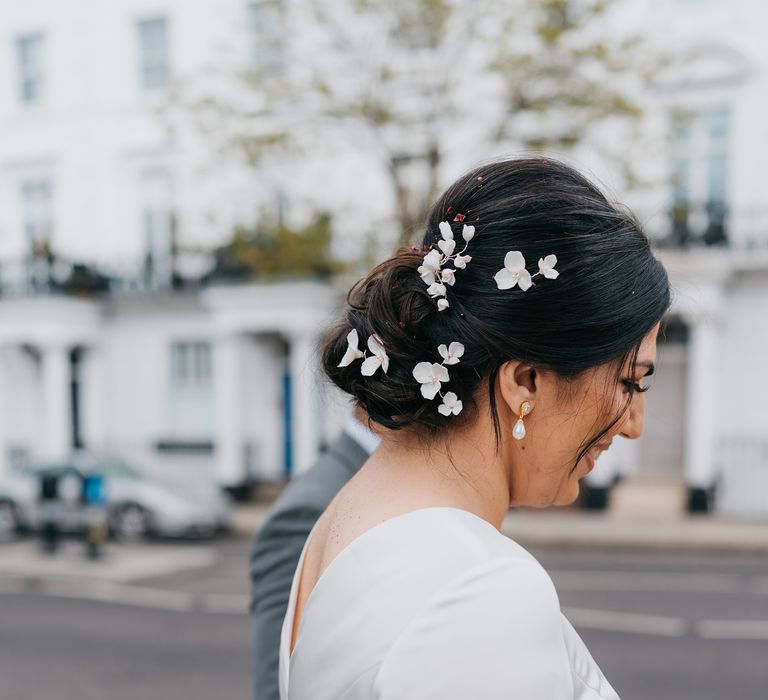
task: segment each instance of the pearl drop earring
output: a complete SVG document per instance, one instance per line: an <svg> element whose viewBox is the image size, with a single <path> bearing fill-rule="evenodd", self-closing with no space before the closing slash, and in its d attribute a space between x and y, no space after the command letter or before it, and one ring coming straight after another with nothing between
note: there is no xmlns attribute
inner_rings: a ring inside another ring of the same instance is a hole
<svg viewBox="0 0 768 700"><path fill-rule="evenodd" d="M514 427L512 433L514 438L521 441L526 435L526 429L523 421L523 417L529 414L531 410L531 406L529 402L526 401L521 404L519 412L519 418Z"/></svg>

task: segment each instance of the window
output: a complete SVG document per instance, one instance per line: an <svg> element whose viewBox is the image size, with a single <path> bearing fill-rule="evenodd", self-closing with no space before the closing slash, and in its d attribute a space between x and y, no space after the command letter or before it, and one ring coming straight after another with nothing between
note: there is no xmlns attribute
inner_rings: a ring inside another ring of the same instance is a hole
<svg viewBox="0 0 768 700"><path fill-rule="evenodd" d="M22 36L17 39L17 52L20 101L25 104L34 104L41 101L43 94L43 36L39 33Z"/></svg>
<svg viewBox="0 0 768 700"><path fill-rule="evenodd" d="M688 203L689 197L688 185L690 177L689 159L683 157L679 157L674 160L673 167L673 200L675 205L684 205Z"/></svg>
<svg viewBox="0 0 768 700"><path fill-rule="evenodd" d="M21 193L25 234L30 250L35 254L40 254L49 247L53 228L53 215L52 186L49 180L42 179L25 181L21 186Z"/></svg>
<svg viewBox="0 0 768 700"><path fill-rule="evenodd" d="M724 206L727 198L727 141L729 130L729 116L727 110L721 109L707 115L708 147L708 195L707 199L710 206Z"/></svg>
<svg viewBox="0 0 768 700"><path fill-rule="evenodd" d="M672 124L672 166L673 202L678 205L687 204L690 197L690 166L693 118L689 115L677 115Z"/></svg>
<svg viewBox="0 0 768 700"><path fill-rule="evenodd" d="M277 74L285 68L284 52L282 12L279 0L257 0L249 4L250 26L252 41L252 64L254 69Z"/></svg>
<svg viewBox="0 0 768 700"><path fill-rule="evenodd" d="M168 46L168 24L166 18L152 18L138 21L138 31L140 62L140 76L142 88L147 91L163 90L168 87L169 79Z"/></svg>
<svg viewBox="0 0 768 700"><path fill-rule="evenodd" d="M172 381L176 386L190 388L206 388L210 386L211 380L211 347L208 341L180 341L172 343L171 350L171 373Z"/></svg>
<svg viewBox="0 0 768 700"><path fill-rule="evenodd" d="M157 264L162 264L168 262L172 255L171 245L172 215L170 210L160 207L154 207L148 206L143 213L143 222L145 242L145 248L149 257Z"/></svg>
<svg viewBox="0 0 768 700"><path fill-rule="evenodd" d="M720 107L677 116L672 126L672 193L672 219L673 237L683 245L695 240L711 245L725 243L727 238L728 196L728 148L730 115L727 108Z"/></svg>
<svg viewBox="0 0 768 700"><path fill-rule="evenodd" d="M148 170L142 174L140 183L142 202L141 213L145 255L144 264L146 281L153 289L168 288L172 285L174 245L174 220L171 193L171 181L169 173L165 169Z"/></svg>
<svg viewBox="0 0 768 700"><path fill-rule="evenodd" d="M676 202L684 200L694 205L717 203L724 206L727 199L727 179L729 120L728 110L721 108L680 117L673 123L673 197Z"/></svg>

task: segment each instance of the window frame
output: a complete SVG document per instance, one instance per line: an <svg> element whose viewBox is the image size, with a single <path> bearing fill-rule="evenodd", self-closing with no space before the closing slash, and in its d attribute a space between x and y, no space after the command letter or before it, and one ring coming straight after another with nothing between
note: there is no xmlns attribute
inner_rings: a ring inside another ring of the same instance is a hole
<svg viewBox="0 0 768 700"><path fill-rule="evenodd" d="M45 36L43 32L36 31L18 35L15 40L15 50L16 54L18 97L21 104L25 106L32 106L42 103L45 95L45 72L44 68Z"/></svg>
<svg viewBox="0 0 768 700"><path fill-rule="evenodd" d="M166 15L154 15L139 18L136 22L137 44L139 63L139 83L142 91L148 93L163 92L168 89L171 79L170 50L170 23Z"/></svg>

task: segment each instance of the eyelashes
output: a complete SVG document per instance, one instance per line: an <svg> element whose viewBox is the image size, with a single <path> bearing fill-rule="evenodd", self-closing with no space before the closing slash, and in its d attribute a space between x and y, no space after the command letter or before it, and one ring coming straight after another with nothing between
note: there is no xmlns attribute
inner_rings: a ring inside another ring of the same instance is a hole
<svg viewBox="0 0 768 700"><path fill-rule="evenodd" d="M622 382L628 389L632 393L636 392L641 393L645 393L650 389L650 385L644 386L632 380L622 380Z"/></svg>

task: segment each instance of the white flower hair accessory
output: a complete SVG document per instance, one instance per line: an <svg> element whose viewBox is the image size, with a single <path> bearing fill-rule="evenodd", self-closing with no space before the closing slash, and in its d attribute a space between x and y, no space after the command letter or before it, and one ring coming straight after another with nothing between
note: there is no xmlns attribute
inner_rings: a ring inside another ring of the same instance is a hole
<svg viewBox="0 0 768 700"><path fill-rule="evenodd" d="M475 236L475 226L463 224L462 235L465 245L459 253L454 253L456 243L450 221L442 221L439 225L441 240L437 242L438 249L432 249L424 256L423 263L418 269L418 273L427 285L427 291L433 299L437 299L438 310L443 311L449 307L449 303L447 299L447 286L455 285L455 269L465 269L468 262L472 261L472 256L464 254L470 241ZM454 269L441 269L448 261L453 261ZM458 215L453 221L463 221L464 215Z"/></svg>
<svg viewBox="0 0 768 700"><path fill-rule="evenodd" d="M548 279L556 279L560 273L554 268L557 263L557 257L553 253L538 261L539 271L532 276L527 270L525 259L521 251L509 251L504 257L504 267L495 274L494 279L499 289L504 290L519 286L522 291L527 291L533 284L532 278L542 275Z"/></svg>
<svg viewBox="0 0 768 700"><path fill-rule="evenodd" d="M438 410L441 414L446 416L459 414L463 408L463 404L455 393L450 391L445 394L441 393L441 384L449 382L449 373L446 365L458 364L464 353L465 349L462 343L455 341L446 346L445 344L438 345L438 351L443 359L443 363L419 362L412 371L414 377L421 385L420 389L423 397L432 401L438 393L442 399L442 403L438 406Z"/></svg>
<svg viewBox="0 0 768 700"><path fill-rule="evenodd" d="M443 415L447 416L452 414L456 415L462 410L463 406L462 402L460 401L455 393L448 391L443 398L443 403L438 406L438 411Z"/></svg>
<svg viewBox="0 0 768 700"><path fill-rule="evenodd" d="M367 341L368 348L372 354L368 357L366 351L361 351L358 347L359 339L358 334L356 329L352 329L347 335L347 350L337 367L344 367L349 365L354 361L361 358L365 358L361 366L361 374L365 376L372 376L380 366L385 374L387 373L389 365L389 359L381 340L376 334L372 334Z"/></svg>
<svg viewBox="0 0 768 700"><path fill-rule="evenodd" d="M539 273L540 274L549 279L555 279L559 276L559 272L553 268L557 263L557 258L555 254L551 254L538 261Z"/></svg>

